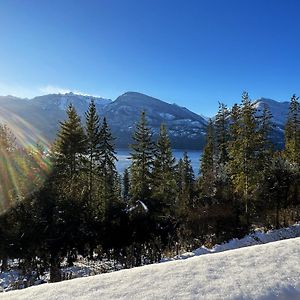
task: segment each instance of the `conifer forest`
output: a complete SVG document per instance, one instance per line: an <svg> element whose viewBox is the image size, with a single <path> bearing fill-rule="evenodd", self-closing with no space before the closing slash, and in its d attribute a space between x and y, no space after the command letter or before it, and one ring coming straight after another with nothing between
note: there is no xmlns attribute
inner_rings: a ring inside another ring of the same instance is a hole
<svg viewBox="0 0 300 300"><path fill-rule="evenodd" d="M291 97L285 132L284 149L279 149L272 142L272 116L267 106L259 112L245 91L240 102L229 109L221 102L216 117L210 120L207 127L206 144L199 162L199 171L195 175L187 152L177 162L173 156L167 127L161 123L159 137L153 141L152 131L147 122L147 111L142 111L134 132L130 149L130 167L122 174L117 173L115 139L111 132L108 119L98 115L95 104L91 102L82 121L73 106L69 105L66 119L60 122L60 129L54 142L50 147L45 147L38 142L35 147L24 148L17 143L13 130L0 123L0 259L1 271L6 270L8 259L15 259L23 271L35 271L38 275L50 269L50 281L62 281L61 265L63 261L72 266L79 256L95 260L109 259L124 268L128 268L161 261L165 257L174 256L183 251L187 251L203 245L209 246L237 237L241 237L257 228L280 228L300 220L300 104L296 94Z"/></svg>

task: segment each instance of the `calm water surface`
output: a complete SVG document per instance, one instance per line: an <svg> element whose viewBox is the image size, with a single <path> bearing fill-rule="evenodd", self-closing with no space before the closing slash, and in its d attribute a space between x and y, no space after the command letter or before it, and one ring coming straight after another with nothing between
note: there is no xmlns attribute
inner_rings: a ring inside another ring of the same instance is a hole
<svg viewBox="0 0 300 300"><path fill-rule="evenodd" d="M127 168L130 164L130 157L129 159L130 154L130 150L126 149L117 149L117 154L118 162L116 163L118 172L123 173L126 167ZM199 170L199 163L202 152L199 150L186 150L191 161L192 166L195 173L195 175L197 175ZM173 154L177 162L183 156L184 150L174 149L173 150Z"/></svg>

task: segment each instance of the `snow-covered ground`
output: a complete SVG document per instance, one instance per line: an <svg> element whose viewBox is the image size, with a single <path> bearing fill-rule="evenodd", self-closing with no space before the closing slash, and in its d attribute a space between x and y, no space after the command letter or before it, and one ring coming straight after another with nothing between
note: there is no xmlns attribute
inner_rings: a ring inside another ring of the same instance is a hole
<svg viewBox="0 0 300 300"><path fill-rule="evenodd" d="M300 223L297 223L289 227L265 232L258 229L254 232L240 239L234 239L220 245L216 245L211 249L204 247L204 246L193 251L184 253L172 258L164 258L161 262L180 260L206 254L210 254L259 244L263 244L284 239L300 237ZM99 261L100 260L90 261L84 258L80 258L73 267L62 267L62 272L68 279L72 278L85 277L102 273L113 272L113 271L122 269L122 265L117 265L112 261L107 260ZM8 272L0 273L0 292L23 288L29 285L38 285L49 281L49 272L46 272L42 277L38 278L22 274L17 267L17 262L11 261L10 264L11 269Z"/></svg>
<svg viewBox="0 0 300 300"><path fill-rule="evenodd" d="M0 300L1 298L1 292L6 292L17 289L21 289L27 287L31 285L37 285L49 282L50 278L49 270L44 273L43 275L38 278L32 274L23 274L18 267L18 260L9 261L10 270L4 272L0 272ZM67 279L73 279L75 278L91 276L103 273L111 272L122 269L122 267L120 264L116 264L115 261L109 260L89 260L81 257L80 256L71 268L66 266L66 260L63 264L61 270L63 276Z"/></svg>
<svg viewBox="0 0 300 300"><path fill-rule="evenodd" d="M161 264L156 264L105 274L82 278L51 284L45 284L25 289L1 294L0 298L4 300L21 300L58 299L64 300L75 299L79 300L96 299L276 299L300 299L300 238L280 241L212 254L199 256L184 260L179 260Z"/></svg>
<svg viewBox="0 0 300 300"><path fill-rule="evenodd" d="M244 237L240 239L233 239L225 243L216 245L212 248L208 248L203 246L191 252L187 252L179 255L173 258L167 258L162 260L162 262L188 258L205 254L209 254L219 252L223 252L223 251L236 249L249 246L263 244L276 241L298 237L300 237L300 222L286 228L282 228L275 230L270 230L266 232L260 229L256 229L253 233L249 234Z"/></svg>

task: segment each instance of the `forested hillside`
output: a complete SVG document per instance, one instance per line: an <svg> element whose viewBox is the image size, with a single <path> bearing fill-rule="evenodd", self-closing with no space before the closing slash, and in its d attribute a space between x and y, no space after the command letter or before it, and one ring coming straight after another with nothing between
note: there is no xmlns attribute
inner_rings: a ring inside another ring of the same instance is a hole
<svg viewBox="0 0 300 300"><path fill-rule="evenodd" d="M50 281L62 281L61 264L73 265L79 255L99 260L108 259L127 268L157 262L166 256L170 256L205 245L207 246L227 240L233 237L241 237L255 228L278 228L299 220L300 208L300 110L298 98L294 95L290 102L287 123L285 127L285 149L280 151L271 143L272 117L267 105L259 112L247 93L243 93L241 103L233 106L231 110L221 103L215 120L211 120L207 126L206 143L198 174L194 174L188 155L185 153L178 163L174 161L167 125L161 124L157 139L153 139L152 129L148 125L147 114L142 110L133 134L131 148L131 166L122 174L118 174L115 165L116 161L115 142L107 118L100 118L93 99L90 103L83 123L72 103L68 106L66 119L60 122L60 129L48 152L40 146L35 149L23 149L15 145L13 134L4 124L0 128L1 177L2 212L0 219L0 257L3 271L8 268L9 259L19 259L20 268L27 274L37 277L50 268Z"/></svg>

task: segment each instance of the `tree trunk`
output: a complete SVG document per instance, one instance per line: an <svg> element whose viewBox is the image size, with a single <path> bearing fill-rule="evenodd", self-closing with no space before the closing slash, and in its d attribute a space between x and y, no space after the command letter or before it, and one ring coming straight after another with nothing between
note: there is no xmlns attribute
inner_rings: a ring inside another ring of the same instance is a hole
<svg viewBox="0 0 300 300"><path fill-rule="evenodd" d="M7 271L8 263L8 259L9 258L6 257L2 258L1 271L1 273Z"/></svg>
<svg viewBox="0 0 300 300"><path fill-rule="evenodd" d="M60 267L59 258L56 256L52 256L50 260L50 282L56 282L61 281L62 277Z"/></svg>
<svg viewBox="0 0 300 300"><path fill-rule="evenodd" d="M279 203L277 200L276 211L276 229L279 229L280 226L279 221Z"/></svg>

